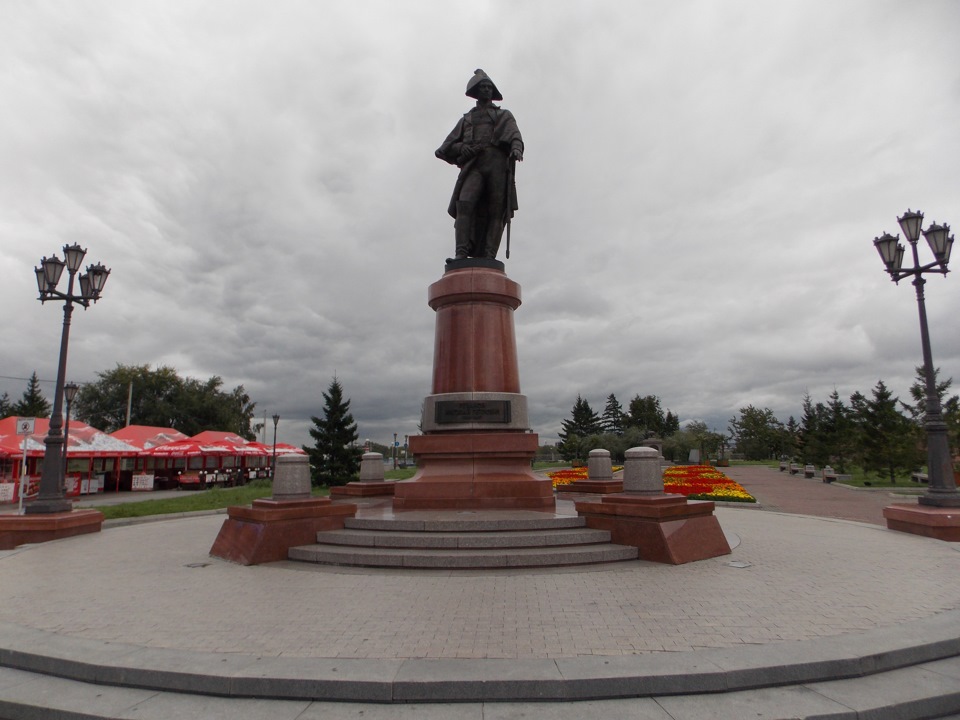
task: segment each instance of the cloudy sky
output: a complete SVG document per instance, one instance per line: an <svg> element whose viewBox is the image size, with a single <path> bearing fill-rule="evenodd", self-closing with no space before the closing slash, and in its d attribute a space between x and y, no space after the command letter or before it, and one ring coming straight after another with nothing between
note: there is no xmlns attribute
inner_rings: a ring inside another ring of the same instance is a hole
<svg viewBox="0 0 960 720"><path fill-rule="evenodd" d="M434 316L425 296L453 249L452 220L444 213L457 171L432 154L472 101L464 96L466 82L478 66L490 73L517 119L526 145L507 274L522 285L524 302L515 315L522 385L535 431L550 442L580 393L599 412L607 395L655 394L684 421L702 419L718 431L746 404L769 407L782 419L799 414L802 397L869 391L879 378L905 397L921 355L914 290L889 280L871 243L908 208L924 210L927 220L960 224L960 8L954 0L508 1L43 2L0 1L0 296L5 318L0 354L0 389L19 399L30 372L54 380L62 305L38 303L33 267L67 243L78 242L113 271L99 305L73 315L68 378L81 383L118 364L171 365L183 375L245 385L261 413L281 415L278 440L300 444L334 374L345 388L362 437L383 441L416 432L422 398L430 392ZM960 279L931 276L927 299L935 363L960 384Z"/></svg>

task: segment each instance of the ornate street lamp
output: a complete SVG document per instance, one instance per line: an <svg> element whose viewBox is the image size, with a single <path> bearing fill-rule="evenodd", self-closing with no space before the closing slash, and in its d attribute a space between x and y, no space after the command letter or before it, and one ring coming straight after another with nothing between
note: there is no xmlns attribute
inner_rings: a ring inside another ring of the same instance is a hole
<svg viewBox="0 0 960 720"><path fill-rule="evenodd" d="M936 388L935 377L924 298L925 273L946 274L954 237L950 235L950 226L934 223L922 232L923 213L909 210L897 220L912 250L913 268L902 268L905 247L899 243L899 238L886 233L875 239L874 243L889 275L897 284L902 279L912 276L918 302L924 372L926 413L924 423L927 435L928 455L928 491L918 499L919 504L940 507L960 507L960 498L953 475L947 428ZM928 243L935 259L932 263L921 266L917 247L921 231Z"/></svg>
<svg viewBox="0 0 960 720"><path fill-rule="evenodd" d="M64 425L64 448L63 455L64 479L66 479L68 466L69 428L71 410L71 406L79 387L76 383L71 382L64 385L64 394L66 406Z"/></svg>
<svg viewBox="0 0 960 720"><path fill-rule="evenodd" d="M73 505L64 496L63 491L66 453L63 420L64 380L65 376L70 326L74 303L86 308L99 300L110 271L101 264L89 265L84 274L77 275L87 250L76 244L63 246L64 259L43 257L40 267L35 268L40 300L44 303L49 300L59 300L64 302L64 312L58 368L53 405L45 447L43 466L40 482L38 498L25 507L26 514L46 514L71 511ZM57 286L65 268L68 272L68 284L66 292L58 291ZM74 295L75 280L79 282L80 294Z"/></svg>
<svg viewBox="0 0 960 720"><path fill-rule="evenodd" d="M273 444L272 458L271 477L275 477L276 465L276 449L277 427L280 418L279 414L274 414L272 417L274 427Z"/></svg>

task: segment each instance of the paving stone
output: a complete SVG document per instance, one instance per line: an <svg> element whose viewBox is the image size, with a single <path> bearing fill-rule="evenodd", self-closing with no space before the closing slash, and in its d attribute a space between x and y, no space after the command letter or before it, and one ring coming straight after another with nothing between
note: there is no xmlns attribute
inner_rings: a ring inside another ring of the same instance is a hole
<svg viewBox="0 0 960 720"><path fill-rule="evenodd" d="M172 693L161 693L130 708L116 715L117 720L295 720L303 717L311 704L307 701L273 700L228 698Z"/></svg>
<svg viewBox="0 0 960 720"><path fill-rule="evenodd" d="M854 682L835 681L810 684L809 688L821 695L857 711L857 720L911 720L915 718L933 718L960 711L960 680L924 667L912 667L859 678ZM955 667L956 658L947 663L946 667Z"/></svg>
<svg viewBox="0 0 960 720"><path fill-rule="evenodd" d="M825 697L810 689L802 687L772 688L749 691L710 695L671 697L659 697L656 702L668 713L671 720L796 720L800 719L839 720L860 720L856 711Z"/></svg>

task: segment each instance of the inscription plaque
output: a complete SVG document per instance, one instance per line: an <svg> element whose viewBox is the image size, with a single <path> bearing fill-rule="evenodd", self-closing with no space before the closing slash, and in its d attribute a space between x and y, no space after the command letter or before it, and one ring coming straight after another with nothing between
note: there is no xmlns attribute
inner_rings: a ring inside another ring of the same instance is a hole
<svg viewBox="0 0 960 720"><path fill-rule="evenodd" d="M480 422L495 423L511 423L511 401L489 401L437 401L435 405L435 420L437 424L470 423Z"/></svg>

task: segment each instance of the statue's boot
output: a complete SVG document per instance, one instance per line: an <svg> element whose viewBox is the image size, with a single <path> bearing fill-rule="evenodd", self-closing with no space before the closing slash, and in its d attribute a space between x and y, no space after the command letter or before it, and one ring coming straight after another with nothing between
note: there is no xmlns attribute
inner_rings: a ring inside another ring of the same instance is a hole
<svg viewBox="0 0 960 720"><path fill-rule="evenodd" d="M488 228L488 234L485 240L484 257L491 259L495 259L500 247L504 226L503 222L490 222Z"/></svg>
<svg viewBox="0 0 960 720"><path fill-rule="evenodd" d="M457 215L455 222L455 259L465 259L469 257L472 240L474 219L476 203L471 201L459 201L456 203Z"/></svg>

